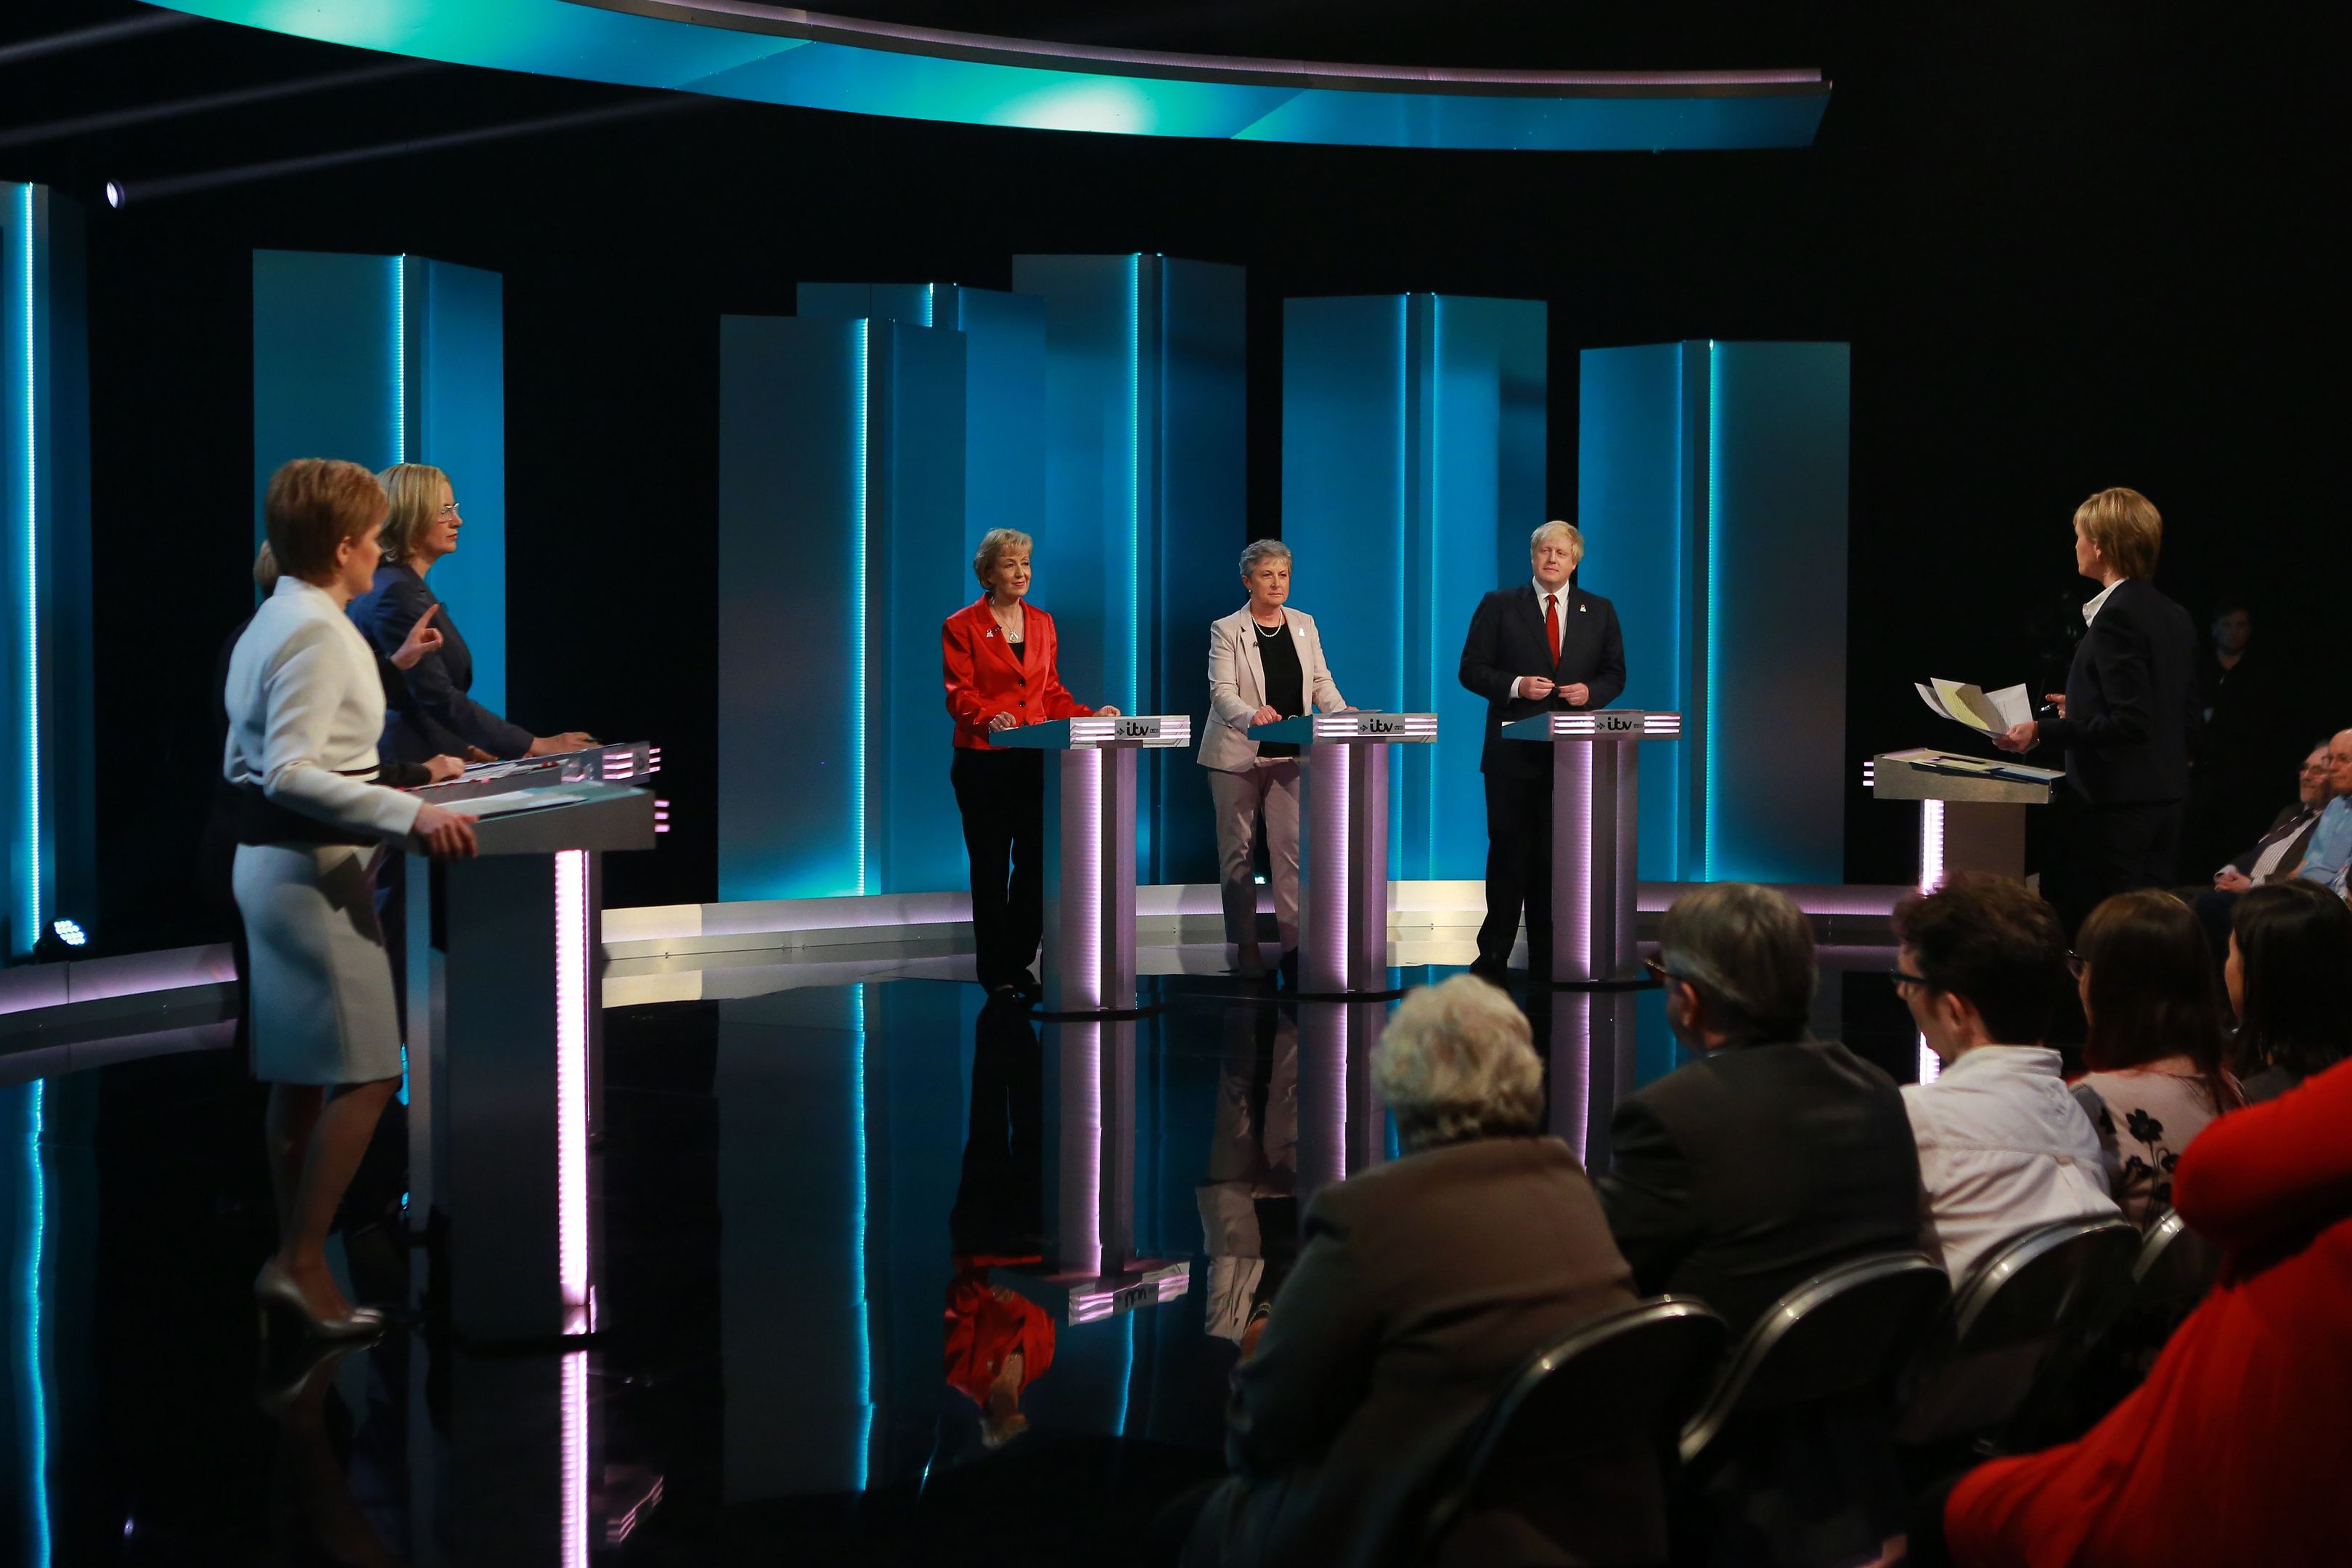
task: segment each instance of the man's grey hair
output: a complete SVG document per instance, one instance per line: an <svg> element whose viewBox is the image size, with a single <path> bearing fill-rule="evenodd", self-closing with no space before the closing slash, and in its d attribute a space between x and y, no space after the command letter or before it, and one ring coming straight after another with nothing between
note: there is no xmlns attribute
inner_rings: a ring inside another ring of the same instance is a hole
<svg viewBox="0 0 2352 1568"><path fill-rule="evenodd" d="M1247 544L1240 557L1240 574L1245 581L1260 562L1272 558L1278 558L1286 562L1293 560L1293 553L1289 547L1279 540L1261 539Z"/></svg>
<svg viewBox="0 0 2352 1568"><path fill-rule="evenodd" d="M1819 975L1809 918L1784 893L1759 885L1728 881L1706 886L1678 900L1668 910L1661 931L1660 965L1668 974L1690 984L1709 1000L1728 1033L1736 1037L1766 1040L1795 1039L1805 1033Z"/></svg>
<svg viewBox="0 0 2352 1568"><path fill-rule="evenodd" d="M1507 994L1484 979L1460 975L1409 994L1391 1016L1373 1058L1373 1084L1396 1118L1401 1142L1414 1148L1475 1138L1532 1133L1539 1125L1543 1110L1543 1066L1531 1047L1529 1024Z"/></svg>
<svg viewBox="0 0 2352 1568"><path fill-rule="evenodd" d="M1580 563L1585 549L1583 537L1580 530L1569 522L1554 520L1543 523L1531 532L1529 548L1531 556L1548 536L1559 535L1566 539L1571 553L1572 565Z"/></svg>

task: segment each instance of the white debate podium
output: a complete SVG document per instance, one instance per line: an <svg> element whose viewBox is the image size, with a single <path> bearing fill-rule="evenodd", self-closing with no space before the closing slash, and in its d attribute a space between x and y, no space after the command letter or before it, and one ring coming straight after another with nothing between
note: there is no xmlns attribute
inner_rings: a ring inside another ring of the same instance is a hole
<svg viewBox="0 0 2352 1568"><path fill-rule="evenodd" d="M439 863L412 853L404 871L410 1210L457 1337L469 1343L545 1342L593 1329L593 1222L587 1145L601 1098L601 1001L596 982L604 853L656 847L658 803L641 784L657 768L656 752L641 742L475 769L458 780L415 792L433 804L465 811L469 802L523 793L530 804L478 818L477 858Z"/></svg>
<svg viewBox="0 0 2352 1568"><path fill-rule="evenodd" d="M1681 739L1684 730L1679 712L1605 709L1548 712L1502 725L1500 734L1509 741L1553 747L1552 843L1552 980L1559 984L1591 984L1630 982L1641 978L1636 941L1636 912L1640 744Z"/></svg>
<svg viewBox="0 0 2352 1568"><path fill-rule="evenodd" d="M1131 1013L1136 1010L1136 766L1140 751L1190 747L1191 718L1178 714L1078 717L989 731L992 746L1060 752L1045 768L1043 972L1044 1010L1050 1015L1082 1016Z"/></svg>
<svg viewBox="0 0 2352 1568"><path fill-rule="evenodd" d="M2026 808L2048 804L2063 772L1923 748L1877 755L1871 760L1865 780L1876 800L1916 802L1920 809L1918 886L1932 889L1952 870L2023 879L2026 872Z"/></svg>
<svg viewBox="0 0 2352 1568"><path fill-rule="evenodd" d="M1251 740L1297 744L1300 748L1302 791L1300 834L1299 995L1324 997L1382 994L1391 991L1387 961L1390 866L1390 808L1393 745L1433 743L1437 738L1437 714L1354 710L1295 717L1247 729Z"/></svg>

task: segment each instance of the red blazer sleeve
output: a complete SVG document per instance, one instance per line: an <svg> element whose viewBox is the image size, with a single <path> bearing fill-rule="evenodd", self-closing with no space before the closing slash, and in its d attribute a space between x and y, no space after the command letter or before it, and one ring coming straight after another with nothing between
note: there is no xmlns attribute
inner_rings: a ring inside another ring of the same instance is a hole
<svg viewBox="0 0 2352 1568"><path fill-rule="evenodd" d="M1045 620L1046 636L1043 638L1045 669L1041 699L1044 708L1044 719L1048 721L1092 715L1096 710L1078 702L1060 680L1058 670L1058 635L1051 620L1040 612L1031 611L1033 617Z"/></svg>
<svg viewBox="0 0 2352 1568"><path fill-rule="evenodd" d="M992 712L975 683L974 655L965 620L961 613L947 618L942 626L943 675L947 710L961 725L983 728Z"/></svg>
<svg viewBox="0 0 2352 1568"><path fill-rule="evenodd" d="M2174 1204L2190 1227L2208 1239L2233 1248L2309 1228L2352 1213L2352 1061L2330 1068L2277 1099L2223 1115L2200 1132L2181 1156L2175 1176Z"/></svg>

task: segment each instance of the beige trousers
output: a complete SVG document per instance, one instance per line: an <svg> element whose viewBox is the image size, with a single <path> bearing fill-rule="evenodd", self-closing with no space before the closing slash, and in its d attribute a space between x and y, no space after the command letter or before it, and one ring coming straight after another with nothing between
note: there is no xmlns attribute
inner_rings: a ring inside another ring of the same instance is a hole
<svg viewBox="0 0 2352 1568"><path fill-rule="evenodd" d="M1255 942L1257 900L1253 870L1253 845L1260 820L1264 822L1281 950L1293 951L1298 942L1300 767L1297 758L1255 763L1244 772L1209 771L1209 781L1216 815L1223 906L1227 941L1239 944Z"/></svg>

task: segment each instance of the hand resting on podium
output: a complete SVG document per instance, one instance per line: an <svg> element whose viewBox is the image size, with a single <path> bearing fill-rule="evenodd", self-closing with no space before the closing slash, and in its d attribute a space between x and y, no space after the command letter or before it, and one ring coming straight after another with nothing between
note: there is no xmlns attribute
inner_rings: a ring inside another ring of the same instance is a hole
<svg viewBox="0 0 2352 1568"><path fill-rule="evenodd" d="M478 818L443 806L425 803L420 809L410 829L413 837L422 842L427 854L437 859L473 858L478 852L475 826Z"/></svg>
<svg viewBox="0 0 2352 1568"><path fill-rule="evenodd" d="M988 727L992 731L1003 731L1019 727L1020 721L1009 711L1000 710L988 721ZM1100 717L1119 717L1119 710L1112 706L1105 705L1093 710L1094 715Z"/></svg>

